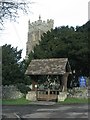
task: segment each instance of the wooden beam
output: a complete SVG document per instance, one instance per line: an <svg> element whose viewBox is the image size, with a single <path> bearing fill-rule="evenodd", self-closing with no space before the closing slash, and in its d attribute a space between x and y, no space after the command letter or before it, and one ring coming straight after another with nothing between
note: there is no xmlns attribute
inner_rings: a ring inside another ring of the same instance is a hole
<svg viewBox="0 0 90 120"><path fill-rule="evenodd" d="M67 71L62 77L62 92L67 92L67 85L68 77L69 73Z"/></svg>

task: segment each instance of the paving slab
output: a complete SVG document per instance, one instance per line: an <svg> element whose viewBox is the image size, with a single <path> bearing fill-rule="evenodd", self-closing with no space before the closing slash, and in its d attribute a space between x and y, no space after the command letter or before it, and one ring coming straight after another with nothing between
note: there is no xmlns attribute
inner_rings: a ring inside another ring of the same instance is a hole
<svg viewBox="0 0 90 120"><path fill-rule="evenodd" d="M55 102L42 101L34 101L36 102L31 102L30 104L43 105L55 105L57 103Z"/></svg>

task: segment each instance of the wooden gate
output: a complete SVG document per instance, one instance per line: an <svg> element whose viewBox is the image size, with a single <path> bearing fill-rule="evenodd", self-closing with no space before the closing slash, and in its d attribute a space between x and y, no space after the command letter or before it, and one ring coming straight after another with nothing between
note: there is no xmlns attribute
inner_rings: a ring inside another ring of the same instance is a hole
<svg viewBox="0 0 90 120"><path fill-rule="evenodd" d="M57 101L59 92L58 90L37 90L37 95L36 93L37 97L37 100L40 101Z"/></svg>

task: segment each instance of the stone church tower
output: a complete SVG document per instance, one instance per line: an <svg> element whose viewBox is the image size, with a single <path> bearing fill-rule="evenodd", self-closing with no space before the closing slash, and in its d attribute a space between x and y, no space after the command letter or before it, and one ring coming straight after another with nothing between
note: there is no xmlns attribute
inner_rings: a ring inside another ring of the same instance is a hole
<svg viewBox="0 0 90 120"><path fill-rule="evenodd" d="M53 30L54 20L50 19L51 20L47 19L47 21L43 21L41 20L41 16L39 16L39 20L38 20L34 22L30 23L30 19L28 22L28 40L26 44L26 58L27 58L29 53L32 51L33 51L33 50L37 43L38 45L39 43L40 40L41 42L41 36L43 33L47 33L46 32L51 30L52 28Z"/></svg>

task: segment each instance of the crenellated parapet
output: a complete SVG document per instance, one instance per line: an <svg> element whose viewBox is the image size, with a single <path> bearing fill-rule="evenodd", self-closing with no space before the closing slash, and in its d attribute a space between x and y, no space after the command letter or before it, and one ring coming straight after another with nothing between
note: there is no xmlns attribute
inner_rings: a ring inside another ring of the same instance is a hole
<svg viewBox="0 0 90 120"><path fill-rule="evenodd" d="M50 19L47 19L47 21L43 21L41 20L41 16L38 17L40 18L36 21L31 23L29 19L28 24L28 40L26 44L26 56L28 56L28 55L32 50L33 52L33 50L37 43L38 45L39 43L40 40L41 42L41 37L43 34L44 33L48 32L46 31L51 31L51 29L53 29L54 24L54 20Z"/></svg>
<svg viewBox="0 0 90 120"><path fill-rule="evenodd" d="M47 21L43 21L40 19L34 22L30 23L30 19L28 22L28 32L31 33L31 32L39 30L39 29L46 32L47 31L52 29L54 24L54 20L50 19L51 20L47 19Z"/></svg>

